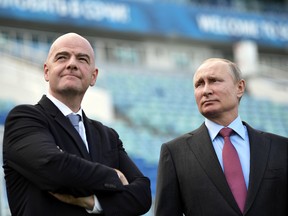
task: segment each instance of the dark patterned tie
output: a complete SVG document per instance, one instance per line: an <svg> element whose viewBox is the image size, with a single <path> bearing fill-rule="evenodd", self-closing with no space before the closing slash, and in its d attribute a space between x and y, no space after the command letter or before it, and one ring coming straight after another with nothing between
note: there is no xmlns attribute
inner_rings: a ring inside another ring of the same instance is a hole
<svg viewBox="0 0 288 216"><path fill-rule="evenodd" d="M230 139L230 135L232 134L233 130L230 128L222 128L219 133L224 139L224 145L222 153L224 170L224 173L226 177L228 183L236 201L239 207L243 214L246 199L247 191L246 187L243 173L239 157L235 148L231 142Z"/></svg>

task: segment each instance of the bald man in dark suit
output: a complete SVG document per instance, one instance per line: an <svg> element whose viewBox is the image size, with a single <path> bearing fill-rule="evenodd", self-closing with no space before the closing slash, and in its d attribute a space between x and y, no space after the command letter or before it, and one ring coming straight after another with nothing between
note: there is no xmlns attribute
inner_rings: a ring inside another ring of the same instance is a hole
<svg viewBox="0 0 288 216"><path fill-rule="evenodd" d="M13 216L81 216L94 214L110 216L131 216L142 215L149 210L151 203L150 181L139 170L126 153L117 132L97 121L88 118L81 107L81 102L88 87L94 85L99 71L95 66L94 53L93 49L88 41L80 35L73 33L69 33L59 37L51 46L44 68L44 76L49 85L49 92L35 105L21 105L14 108L8 116L5 125L3 148L3 160L9 205ZM78 118L75 129L69 119L71 115Z"/></svg>

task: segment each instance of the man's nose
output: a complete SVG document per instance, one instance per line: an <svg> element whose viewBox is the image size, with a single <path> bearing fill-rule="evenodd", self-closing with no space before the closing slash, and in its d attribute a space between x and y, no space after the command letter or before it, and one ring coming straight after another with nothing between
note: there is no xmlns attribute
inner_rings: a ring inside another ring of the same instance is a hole
<svg viewBox="0 0 288 216"><path fill-rule="evenodd" d="M203 90L203 94L206 96L212 94L213 91L212 90L210 85L209 84L205 84Z"/></svg>
<svg viewBox="0 0 288 216"><path fill-rule="evenodd" d="M76 58L72 56L69 60L67 64L67 69L74 70L78 68L77 63L77 59Z"/></svg>

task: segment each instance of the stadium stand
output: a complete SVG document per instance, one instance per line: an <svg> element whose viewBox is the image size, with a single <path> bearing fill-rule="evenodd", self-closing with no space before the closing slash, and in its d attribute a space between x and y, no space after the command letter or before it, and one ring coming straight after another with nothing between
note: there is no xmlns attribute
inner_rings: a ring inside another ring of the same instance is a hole
<svg viewBox="0 0 288 216"><path fill-rule="evenodd" d="M112 121L106 123L116 129L119 133L127 151L143 172L151 179L152 195L155 195L157 168L161 144L181 134L191 131L203 123L203 117L198 113L193 94L192 78L194 70L201 60L207 57L216 56L233 58L232 52L227 52L227 47L232 45L228 43L224 47L222 42L216 46L217 40L212 43L194 42L190 45L195 47L194 53L182 53L175 55L183 47L187 46L182 39L176 40L171 45L171 40L158 40L148 37L143 41L142 37L136 41L130 36L123 40L123 34L117 38L117 33L111 33L111 38L97 38L87 33L96 49L96 58L100 68L99 76L96 86L102 89L112 97L114 116ZM50 32L27 29L17 26L17 21L11 22L11 26L1 26L1 16L0 19L0 55L3 68L0 73L0 82L3 90L0 95L0 138L3 134L3 125L8 112L16 105L24 102L25 98L11 92L12 88L16 89L25 83L20 81L12 81L17 77L22 74L24 70L33 71L29 78L35 78L40 85L26 86L26 90L33 93L33 103L37 102L38 96L46 92L41 87L42 71L41 67L51 41L62 32L58 28L58 32ZM263 90L264 94L260 96L255 94L253 86L256 82L251 78L251 87L241 100L240 113L242 120L247 121L255 128L288 137L288 103L287 96L282 96L287 90L288 73L287 68L287 54L283 47L275 53L269 54L270 49L264 46L259 53L259 65L256 77L270 77L279 89L281 85L281 91L275 91L271 97ZM287 13L286 7L278 7L277 1L274 7L268 7L260 1L221 0L215 1L163 0L162 3L173 4L188 4L209 7L216 6L222 12L223 8L230 8L247 11L251 10L261 14L269 9L269 13ZM162 53L166 54L166 58L160 60L153 56L155 64L165 62L165 68L157 68L147 65L150 48L155 48L156 43L162 43L162 51L155 49L156 54ZM0 216L8 216L9 212L2 173L1 171L0 191L1 195L0 210ZM153 0L139 0L139 2L153 3ZM175 48L179 49L173 54L167 52ZM75 28L81 32L86 33L85 29ZM153 215L153 207L147 216ZM280 96L280 100L272 100L278 97ZM46 25L43 21L40 25ZM260 87L264 82L260 82Z"/></svg>
<svg viewBox="0 0 288 216"><path fill-rule="evenodd" d="M150 177L152 184L152 192L155 196L157 166L159 153L161 144L179 135L190 131L195 128L203 122L203 118L198 113L193 97L192 79L190 75L174 74L158 75L150 71L122 71L116 68L112 71L105 71L98 81L97 85L111 93L116 111L116 118L110 125L116 129L121 136L127 151L145 174ZM265 131L275 132L284 136L288 136L288 116L287 114L288 106L272 102L268 100L262 100L246 94L241 102L242 104L240 112L243 120L247 120L255 127ZM1 123L2 125L8 112L16 103L9 100L0 100L0 111Z"/></svg>
<svg viewBox="0 0 288 216"><path fill-rule="evenodd" d="M192 79L190 75L160 74L154 73L150 71L123 71L115 68L114 71L106 71L104 75L99 79L98 86L105 88L112 93L115 108L117 120L112 124L120 133L127 150L130 153L141 168L152 180L152 188L153 196L155 193L155 183L158 158L161 144L179 135L190 131L195 128L203 122L203 117L199 115L193 97ZM247 94L241 99L242 106L240 112L242 119L247 121L256 128L266 131L273 132L284 136L288 136L288 108L287 104L279 104L266 99L259 99Z"/></svg>

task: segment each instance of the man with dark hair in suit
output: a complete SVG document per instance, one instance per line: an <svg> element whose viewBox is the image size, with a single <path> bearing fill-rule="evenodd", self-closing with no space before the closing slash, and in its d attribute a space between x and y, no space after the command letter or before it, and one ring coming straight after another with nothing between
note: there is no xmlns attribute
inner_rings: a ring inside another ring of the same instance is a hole
<svg viewBox="0 0 288 216"><path fill-rule="evenodd" d="M92 46L86 39L75 33L68 33L57 38L51 47L44 65L44 76L49 85L49 92L35 105L19 105L12 110L6 118L3 145L3 163L10 209L13 216L81 216L94 214L110 216L132 216L141 215L147 212L151 205L150 180L142 174L126 153L117 132L99 122L88 118L80 106L87 88L94 85L99 71L95 66L94 53Z"/></svg>
<svg viewBox="0 0 288 216"><path fill-rule="evenodd" d="M197 129L162 145L159 162L155 206L155 216L238 216L242 215L249 216L287 216L287 170L288 138L256 130L241 120L238 112L240 100L245 90L245 82L241 77L240 71L236 64L225 59L213 58L205 61L197 70L193 78L195 99L200 112L205 118L205 122Z"/></svg>

